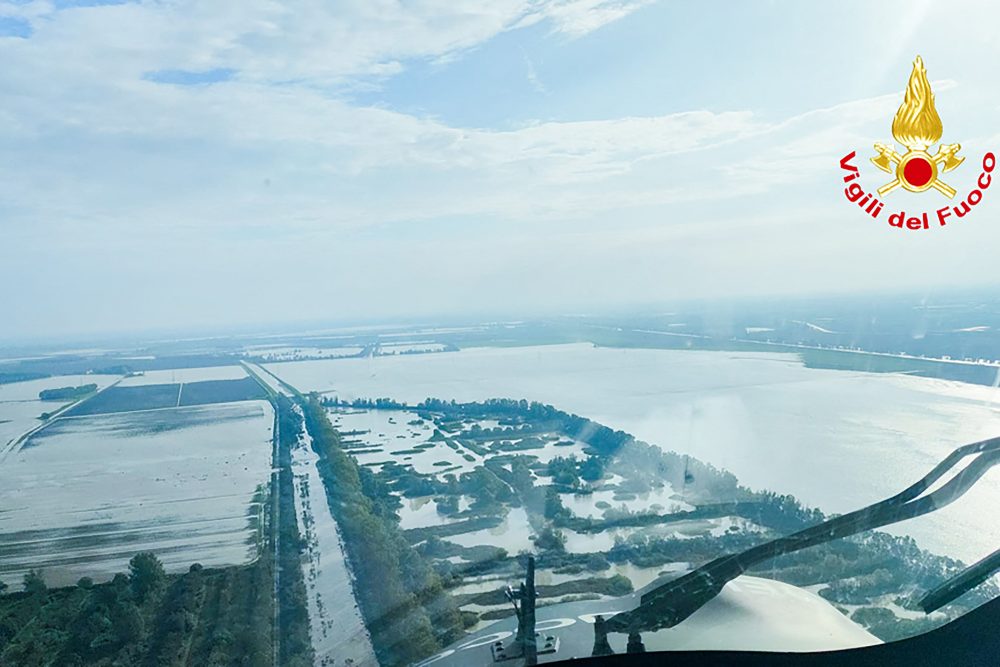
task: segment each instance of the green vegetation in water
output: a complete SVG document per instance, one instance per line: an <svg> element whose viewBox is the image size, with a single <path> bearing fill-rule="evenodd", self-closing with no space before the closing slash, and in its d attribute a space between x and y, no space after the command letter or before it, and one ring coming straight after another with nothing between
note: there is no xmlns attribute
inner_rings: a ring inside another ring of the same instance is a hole
<svg viewBox="0 0 1000 667"><path fill-rule="evenodd" d="M82 397L95 392L98 388L97 384L91 384L76 386L69 386L42 390L39 394L39 399L44 401L53 400L70 400Z"/></svg>
<svg viewBox="0 0 1000 667"><path fill-rule="evenodd" d="M479 428L475 440L490 456L484 465L458 475L424 475L396 462L385 463L364 492L394 516L399 504L394 492L407 497L432 496L442 498L466 496L473 502L452 524L403 531L409 541L428 557L449 588L460 585L464 577L500 573L516 579L522 571L516 557L495 551L472 558L467 549L447 541L447 537L497 525L511 507L523 506L532 525L538 568L582 572L602 563L590 563L591 555L566 552L564 530L595 534L617 528L674 527L655 536L637 529L602 555L605 570L612 563L654 568L675 563L703 563L727 553L739 552L778 536L788 534L826 519L821 511L804 507L792 496L743 488L733 474L692 458L637 441L628 434L543 404L504 399L464 404L429 399L413 407L387 399L363 400L347 403L327 399L326 404L342 407L413 410L440 428L431 439L466 442L469 431L461 431L466 420L494 420L540 439L556 437L583 442L586 457L557 457L542 465L528 450L507 452L493 446L512 433ZM871 532L779 557L752 570L754 574L801 586L823 586L820 595L835 603L890 610L887 602L913 607L901 591L928 590L961 569L961 562L920 550L912 539ZM637 511L608 507L601 518L577 518L563 504L559 493L587 493L601 488L601 480L611 474L621 476L615 499L631 498L670 484L693 509L662 512L653 507ZM860 615L873 621L867 628L883 640L898 639L956 617L998 594L996 586L987 583L944 608L942 614L919 624L893 615ZM741 521L720 534L712 534L708 520L730 517ZM550 475L553 484L540 486L532 473ZM455 554L470 562L456 564L444 559ZM452 435L441 433L447 423Z"/></svg>

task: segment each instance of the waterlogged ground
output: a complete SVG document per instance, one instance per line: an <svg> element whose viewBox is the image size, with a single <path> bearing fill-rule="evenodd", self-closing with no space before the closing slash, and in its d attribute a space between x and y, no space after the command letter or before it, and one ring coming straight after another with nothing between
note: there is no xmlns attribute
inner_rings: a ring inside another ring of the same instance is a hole
<svg viewBox="0 0 1000 667"><path fill-rule="evenodd" d="M442 477L446 474L459 474L473 470L491 456L482 454L463 445L453 437L461 433L444 430L445 441L432 439L435 430L440 430L441 425L421 418L416 412L401 410L365 410L338 408L329 411L331 422L343 435L345 444L359 463L377 469L380 462L391 461L412 467L416 472ZM541 446L517 452L534 456L540 463L547 463L554 458L575 456L583 459L584 443L553 436ZM497 420L476 420L465 427L475 424L484 429L497 427ZM496 439L501 440L514 436L501 436Z"/></svg>
<svg viewBox="0 0 1000 667"><path fill-rule="evenodd" d="M455 522L460 519L444 516L439 512L436 500L432 497L404 498L401 499L402 506L399 512L401 529L405 530L435 526ZM470 503L467 497L463 496L459 499L458 506L459 513L469 509Z"/></svg>
<svg viewBox="0 0 1000 667"><path fill-rule="evenodd" d="M630 433L647 442L696 457L734 472L743 484L791 494L828 512L845 512L896 493L926 473L956 446L1000 434L1000 395L996 389L916 377L804 368L795 354L748 353L598 348L585 344L509 348L476 348L453 353L269 364L267 368L298 389L342 398L383 397L414 403L428 397L472 401L495 397L538 400ZM922 547L972 562L992 552L1000 540L1000 531L991 511L1000 505L1000 469L993 469L960 501L934 514L893 527L892 532L913 535ZM576 506L574 513L587 514L587 508Z"/></svg>
<svg viewBox="0 0 1000 667"><path fill-rule="evenodd" d="M0 460L3 453L16 440L29 431L40 426L42 422L37 418L43 414L55 412L74 401L68 400L43 401L39 400L39 392L44 390L70 386L81 386L89 384L96 384L100 390L119 380L119 376L103 375L71 375L7 384L0 384Z"/></svg>
<svg viewBox="0 0 1000 667"><path fill-rule="evenodd" d="M441 481L489 466L491 458L517 456L534 460L532 473L538 487L553 483L544 466L557 457L586 458L585 445L558 432L539 430L519 431L520 425L489 419L448 420L441 415L411 410L364 409L339 407L327 409L332 424L340 431L343 445L360 464L378 472L389 462ZM483 547L503 548L508 554L536 551L539 523L521 504L504 502L477 506L469 495L454 495L454 508L440 508L441 499L431 496L409 497L397 493L401 529L410 530L443 527L472 519L439 539L461 550L461 555L438 554L432 557L458 566L484 557ZM559 493L570 513L598 518L627 507L632 511L677 511L693 508L668 484L637 493L628 491L628 481L620 475L608 473L590 486L591 493ZM737 525L727 518L680 522L664 526L616 528L593 533L562 529L567 553L596 554L609 551L616 542L643 536L691 537L721 534L728 530L755 530L748 521ZM664 572L688 569L688 563L677 563L655 568L639 568L623 563L598 572L557 572L543 568L537 572L539 585L554 585L592 577L609 577L621 573L638 589ZM451 593L461 597L460 608L466 611L492 615L506 611L505 604L484 604L470 595L496 590L513 575L507 572L469 577ZM340 562L339 544L335 542L315 546L327 558ZM580 594L570 593L546 597L549 604ZM476 517L495 517L485 528L475 524ZM495 464L510 471L511 464L502 458ZM409 538L419 543L427 536L414 534ZM313 483L298 489L306 496ZM479 626L489 622L489 617L480 620Z"/></svg>
<svg viewBox="0 0 1000 667"><path fill-rule="evenodd" d="M391 460L407 464L422 474L444 474L444 471L457 474L471 470L482 463L482 457L465 448L452 449L443 442L430 441L434 428L433 423L420 419L416 412L375 410L331 410L330 417L332 424L343 434L346 446L350 447L359 464L366 465Z"/></svg>
<svg viewBox="0 0 1000 667"><path fill-rule="evenodd" d="M42 568L50 585L74 583L81 575L101 580L127 569L128 560L138 551L153 550L171 571L185 570L194 562L215 566L243 563L257 556L259 506L252 503L256 487L268 483L273 415L270 404L261 400L237 403L58 419L29 438L0 465L0 579L16 587L27 568Z"/></svg>
<svg viewBox="0 0 1000 667"><path fill-rule="evenodd" d="M214 380L234 380L248 377L241 365L199 368L187 368L147 371L141 374L125 378L121 383L121 386L139 386L196 382Z"/></svg>
<svg viewBox="0 0 1000 667"><path fill-rule="evenodd" d="M576 516L600 518L608 508L625 509L633 512L672 513L694 509L694 506L683 501L668 483L661 487L644 493L623 495L612 479L599 490L586 494L560 493L564 505Z"/></svg>

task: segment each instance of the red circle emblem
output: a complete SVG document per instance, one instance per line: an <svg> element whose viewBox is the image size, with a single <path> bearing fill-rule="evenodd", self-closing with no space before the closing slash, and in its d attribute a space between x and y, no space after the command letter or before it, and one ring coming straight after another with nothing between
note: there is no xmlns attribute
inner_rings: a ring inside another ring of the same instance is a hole
<svg viewBox="0 0 1000 667"><path fill-rule="evenodd" d="M933 175L932 165L925 159L921 157L915 157L906 162L904 167L903 176L907 183L915 187L921 187L928 184L931 180Z"/></svg>

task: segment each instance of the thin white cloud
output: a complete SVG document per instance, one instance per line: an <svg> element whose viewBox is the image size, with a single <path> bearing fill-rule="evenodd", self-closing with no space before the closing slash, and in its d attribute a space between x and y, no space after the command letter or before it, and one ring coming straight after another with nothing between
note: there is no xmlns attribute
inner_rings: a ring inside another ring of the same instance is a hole
<svg viewBox="0 0 1000 667"><path fill-rule="evenodd" d="M237 3L172 0L156 3L100 5L57 10L48 2L0 3L0 13L30 20L35 30L34 43L51 57L71 56L76 69L99 67L106 76L129 76L148 69L206 70L232 67L244 81L348 84L351 77L392 75L400 71L403 62L416 59L447 59L484 43L503 32L539 22L551 22L554 31L580 37L629 14L649 2L632 0L495 0L489 3L424 0L402 3L392 0L296 0L278 3L271 0L241 0Z"/></svg>
<svg viewBox="0 0 1000 667"><path fill-rule="evenodd" d="M629 15L646 5L652 4L653 0L568 0L549 4L543 12L554 24L554 31L573 37L582 37L606 25Z"/></svg>
<svg viewBox="0 0 1000 667"><path fill-rule="evenodd" d="M522 53L526 68L526 77L530 86L537 92L544 94L548 93L547 88L541 80L538 74L534 63L528 55L522 51Z"/></svg>

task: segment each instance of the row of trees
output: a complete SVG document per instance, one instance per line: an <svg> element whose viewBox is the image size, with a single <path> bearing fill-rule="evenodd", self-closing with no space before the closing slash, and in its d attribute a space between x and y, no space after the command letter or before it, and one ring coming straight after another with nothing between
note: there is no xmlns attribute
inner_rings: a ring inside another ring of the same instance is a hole
<svg viewBox="0 0 1000 667"><path fill-rule="evenodd" d="M306 583L302 571L302 554L306 547L306 543L299 531L294 498L294 477L291 465L291 449L297 443L303 428L303 419L288 397L278 394L273 397L278 425L277 497L272 500L278 505L278 523L277 563L279 575L276 603L279 607L278 647L280 664L292 667L307 667L313 663L313 651L310 636L310 624L308 612ZM271 596L271 584L259 594Z"/></svg>
<svg viewBox="0 0 1000 667"><path fill-rule="evenodd" d="M263 609L259 601L246 602L247 592L258 589L270 572L262 565L208 571L195 564L184 575L167 575L158 557L145 551L131 558L128 574L118 574L108 583L96 584L88 577L81 578L76 587L49 589L40 571L31 571L24 576L24 591L0 596L0 664L30 667L36 665L243 665L265 667L270 659L270 607Z"/></svg>
<svg viewBox="0 0 1000 667"><path fill-rule="evenodd" d="M140 602L144 601L149 594L159 589L166 577L159 559L152 553L145 551L135 555L129 563L129 572L131 576L127 579L131 586L134 595ZM30 597L44 596L50 590L45 581L45 573L41 570L32 569L27 571L24 575L22 587L24 594ZM94 580L89 577L81 577L77 584L79 588L89 590L94 587ZM8 585L0 580L0 595L8 592ZM121 578L125 575L115 575Z"/></svg>

